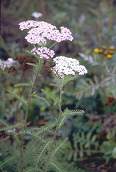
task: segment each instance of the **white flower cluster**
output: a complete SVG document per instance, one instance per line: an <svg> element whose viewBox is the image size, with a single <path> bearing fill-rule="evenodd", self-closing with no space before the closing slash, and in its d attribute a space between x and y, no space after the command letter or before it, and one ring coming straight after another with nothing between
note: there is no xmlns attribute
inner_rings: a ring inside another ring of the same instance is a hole
<svg viewBox="0 0 116 172"><path fill-rule="evenodd" d="M33 12L32 15L35 19L36 18L42 17L42 13L37 12Z"/></svg>
<svg viewBox="0 0 116 172"><path fill-rule="evenodd" d="M0 67L3 71L5 68L10 68L12 65L13 67L13 65L16 61L15 62L12 58L8 58L7 61L4 61L0 60Z"/></svg>
<svg viewBox="0 0 116 172"><path fill-rule="evenodd" d="M52 70L57 77L62 78L65 76L63 75L76 75L77 72L79 75L83 75L87 73L87 68L86 70L85 66L79 65L79 61L75 59L64 57L66 56L59 56L53 59L53 60L55 64L55 65L52 69Z"/></svg>

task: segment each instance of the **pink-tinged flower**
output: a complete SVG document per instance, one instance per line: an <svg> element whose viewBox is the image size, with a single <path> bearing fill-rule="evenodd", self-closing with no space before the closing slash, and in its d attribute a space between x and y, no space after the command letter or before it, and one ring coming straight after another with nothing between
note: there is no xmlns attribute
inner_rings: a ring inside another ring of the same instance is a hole
<svg viewBox="0 0 116 172"><path fill-rule="evenodd" d="M60 27L61 29L61 33L63 36L63 40L68 40L72 41L73 39L72 34L70 30L64 27Z"/></svg>
<svg viewBox="0 0 116 172"><path fill-rule="evenodd" d="M29 29L28 34L25 38L29 43L34 44L40 44L41 46L41 43L45 45L48 39L49 40L55 41L57 42L61 42L65 40L69 40L72 41L73 39L72 34L70 30L64 27L60 27L61 31L60 31L54 26L49 23L42 21L38 21L28 20L30 21L22 22L18 25L20 25L20 29L22 30L27 29Z"/></svg>
<svg viewBox="0 0 116 172"><path fill-rule="evenodd" d="M19 29L22 30L29 29L33 27L36 27L40 24L36 21L30 20L22 22L19 23Z"/></svg>
<svg viewBox="0 0 116 172"><path fill-rule="evenodd" d="M49 59L50 56L52 59L55 54L54 51L49 49L45 47L39 47L41 48L36 48L38 49L34 48L30 51L35 55L39 55L40 59L41 58Z"/></svg>
<svg viewBox="0 0 116 172"><path fill-rule="evenodd" d="M46 44L47 41L46 40L44 37L37 35L39 36L32 34L28 34L25 38L29 43L33 44L37 44L41 45L42 44Z"/></svg>
<svg viewBox="0 0 116 172"><path fill-rule="evenodd" d="M66 56L60 56L53 59L53 60L55 64L55 65L52 69L52 70L57 77L62 78L66 75L76 75L77 72L79 75L83 75L87 73L87 68L86 70L85 66L79 65L79 61L75 59L64 57Z"/></svg>

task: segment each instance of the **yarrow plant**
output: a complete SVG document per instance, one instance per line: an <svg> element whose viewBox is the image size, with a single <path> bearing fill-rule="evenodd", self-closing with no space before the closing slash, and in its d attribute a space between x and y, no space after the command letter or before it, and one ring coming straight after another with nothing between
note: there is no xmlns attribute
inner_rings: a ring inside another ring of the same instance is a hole
<svg viewBox="0 0 116 172"><path fill-rule="evenodd" d="M65 40L69 40L72 41L73 39L72 34L69 29L68 29L64 27L60 27L60 31L54 26L46 22L42 21L38 21L28 20L30 21L22 22L18 25L20 25L20 29L22 30L31 29L28 32L27 36L25 38L29 43L34 44L40 44L40 45L44 44L44 45L46 44L48 40L59 42L61 42Z"/></svg>
<svg viewBox="0 0 116 172"><path fill-rule="evenodd" d="M55 52L54 51L49 49L46 47L41 47L39 48L34 48L30 51L35 55L39 55L40 58L43 58L48 59L49 57L53 58L55 54Z"/></svg>
<svg viewBox="0 0 116 172"><path fill-rule="evenodd" d="M30 20L19 23L19 27L22 30L28 30L27 35L25 38L27 41L28 42L37 46L36 48L32 49L31 53L32 52L34 54L38 54L40 58L43 58L48 59L50 57L52 58L55 54L53 50L50 50L46 47L45 49L45 45L46 46L50 46L50 48L58 42L62 42L63 41L68 40L72 41L73 39L72 34L70 30L64 27L60 27L60 31L54 26L52 24L42 21L37 21ZM52 42L53 41L55 42L53 45ZM39 48L37 47L39 46Z"/></svg>
<svg viewBox="0 0 116 172"><path fill-rule="evenodd" d="M87 73L87 68L86 70L85 66L79 65L79 61L75 60L77 59L68 58L63 56L60 56L53 59L53 61L55 62L55 66L52 68L52 70L56 76L58 76L60 78L64 78L65 75L74 75L72 76L76 75L77 72L79 75L83 75Z"/></svg>
<svg viewBox="0 0 116 172"><path fill-rule="evenodd" d="M5 68L10 68L12 66L17 62L15 61L11 58L9 58L5 61L0 60L0 67L3 71Z"/></svg>
<svg viewBox="0 0 116 172"><path fill-rule="evenodd" d="M54 85L58 87L59 87L60 92L59 93L59 97L55 98L53 98L54 104L55 105L57 105L59 110L58 114L54 120L55 122L47 127L55 128L53 138L49 138L52 139L46 143L45 147L41 151L39 156L38 158L39 160L41 156L45 151L46 153L46 159L44 163L43 168L39 171L46 172L50 164L51 157L53 157L52 152L56 139L56 137L58 133L60 128L63 124L68 116L71 114L73 115L77 114L81 114L84 112L82 111L77 111L79 110L74 111L68 110L63 111L62 109L63 93L64 86L71 80L72 80L72 76L81 75L87 74L87 70L84 66L80 65L78 60L71 58L70 58L63 56L59 56L54 58L55 54L55 53L51 48L57 43L68 40L68 41L72 41L74 39L70 30L64 27L60 27L59 31L55 26L54 26L49 23L42 21L37 21L29 20L19 23L19 29L27 31L27 35L25 38L28 42L34 46L32 50L27 52L33 55L34 55L36 59L36 63L28 63L28 65L35 67L35 70L33 75L35 75L34 80L29 83L24 83L16 84L16 86L31 86L31 88L30 92L28 96L28 100L23 100L17 95L16 97L23 101L26 105L25 122L26 123L28 119L28 114L32 97L35 96L47 102L48 101L44 98L40 97L35 91L36 87L36 83L43 67L43 61L52 58L55 65L51 69L55 76L56 84L52 84ZM20 165L19 163L20 169L21 172L23 168L23 156L24 138L19 129L20 141ZM50 93L42 89L43 92L51 97ZM22 125L24 128L20 130L22 131L26 131L26 125ZM46 127L41 129L46 131ZM57 167L57 165L52 163L51 164ZM11 90L10 93L12 93Z"/></svg>

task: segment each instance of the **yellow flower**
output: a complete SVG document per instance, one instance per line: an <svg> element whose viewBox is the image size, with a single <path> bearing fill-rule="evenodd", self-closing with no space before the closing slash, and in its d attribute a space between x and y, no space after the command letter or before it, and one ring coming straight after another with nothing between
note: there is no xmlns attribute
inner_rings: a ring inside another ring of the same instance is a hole
<svg viewBox="0 0 116 172"><path fill-rule="evenodd" d="M94 49L94 53L99 54L99 49L95 48L97 49Z"/></svg>
<svg viewBox="0 0 116 172"><path fill-rule="evenodd" d="M110 46L109 48L110 50L114 50L116 48L114 46Z"/></svg>
<svg viewBox="0 0 116 172"><path fill-rule="evenodd" d="M104 55L108 55L108 51L106 51L108 50L104 51L103 55L104 53Z"/></svg>
<svg viewBox="0 0 116 172"><path fill-rule="evenodd" d="M114 54L114 51L110 50L109 53L110 54Z"/></svg>
<svg viewBox="0 0 116 172"><path fill-rule="evenodd" d="M107 48L106 46L102 46L102 47L105 51Z"/></svg>
<svg viewBox="0 0 116 172"><path fill-rule="evenodd" d="M103 53L103 49L99 49L99 53L102 54Z"/></svg>
<svg viewBox="0 0 116 172"><path fill-rule="evenodd" d="M108 60L112 59L112 55L109 54L105 57L107 57L107 59L110 59Z"/></svg>

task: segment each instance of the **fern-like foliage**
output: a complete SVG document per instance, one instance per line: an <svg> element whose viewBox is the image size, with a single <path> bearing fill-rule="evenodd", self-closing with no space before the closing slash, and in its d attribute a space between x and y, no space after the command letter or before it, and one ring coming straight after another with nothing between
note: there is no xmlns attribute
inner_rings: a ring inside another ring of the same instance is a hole
<svg viewBox="0 0 116 172"><path fill-rule="evenodd" d="M56 95L52 94L50 91L43 89L41 89L42 91L45 95L46 96L50 97L53 102L53 105L60 104L58 103L62 100L60 98L56 98Z"/></svg>
<svg viewBox="0 0 116 172"><path fill-rule="evenodd" d="M92 78L94 79L89 78L85 79L81 79L77 86L75 96L76 94L76 98L81 99L83 97L87 97L92 96L97 92L101 90L106 89L108 85L109 86L111 83L111 78L109 77L105 77L104 75L98 76L96 75Z"/></svg>
<svg viewBox="0 0 116 172"><path fill-rule="evenodd" d="M80 115L84 114L84 111L82 110L69 110L67 107L64 112L62 114L61 120L60 121L59 128L64 124L67 119L68 119L69 115Z"/></svg>
<svg viewBox="0 0 116 172"><path fill-rule="evenodd" d="M52 169L57 172L67 172L63 166L56 160L54 159L56 158L52 159L51 159L49 163L49 165L51 168Z"/></svg>
<svg viewBox="0 0 116 172"><path fill-rule="evenodd" d="M1 128L0 131L3 131L10 130L12 133L14 129L19 128L23 125L24 127L25 123L24 121L17 123L14 125L8 125L5 120L0 119L0 122L6 127Z"/></svg>
<svg viewBox="0 0 116 172"><path fill-rule="evenodd" d="M71 152L71 148L70 151L69 159L72 159L72 157L74 161L78 161L77 160L78 157L82 158L86 155L90 156L93 153L97 152L99 144L97 140L97 134L93 134L93 131L90 130L87 134L83 132L79 133L73 135L73 139L74 145L73 143L74 149L73 148Z"/></svg>
<svg viewBox="0 0 116 172"><path fill-rule="evenodd" d="M27 87L28 86L32 87L33 86L33 82L32 81L28 83L22 83L13 85L16 87Z"/></svg>
<svg viewBox="0 0 116 172"><path fill-rule="evenodd" d="M27 106L27 101L22 97L21 97L14 91L6 90L13 95L13 96L21 101Z"/></svg>
<svg viewBox="0 0 116 172"><path fill-rule="evenodd" d="M58 154L63 152L63 150L65 147L67 143L67 140L69 139L64 139L63 141L61 140L57 141L54 145L54 149L53 149L51 157L53 157L57 155L58 152Z"/></svg>
<svg viewBox="0 0 116 172"><path fill-rule="evenodd" d="M42 159L42 158L46 153L47 149L48 151L49 149L50 144L51 146L52 140L49 140L47 143L43 144L42 145L40 148L38 153L37 156L35 163L35 165L39 163Z"/></svg>
<svg viewBox="0 0 116 172"><path fill-rule="evenodd" d="M79 55L84 59L82 60L86 61L93 66L99 65L98 60L97 62L97 58L94 57L94 60L93 57L89 55L89 56L86 55L82 53L79 53Z"/></svg>
<svg viewBox="0 0 116 172"><path fill-rule="evenodd" d="M109 61L105 59L102 55L95 55L95 54L87 56L87 55L80 53L80 55L86 63L87 61L89 65L88 72L89 76L85 78L80 79L78 82L75 93L76 98L80 99L84 97L89 97L94 95L99 92L103 94L107 93L108 89L109 88L113 85L115 85L116 83L115 74L116 76L116 67L115 63L109 63ZM112 91L113 96L115 95L115 91Z"/></svg>
<svg viewBox="0 0 116 172"><path fill-rule="evenodd" d="M49 102L44 98L37 95L38 94L33 93L29 95L33 96L31 97L35 97L38 98L43 101L49 106L50 106Z"/></svg>

